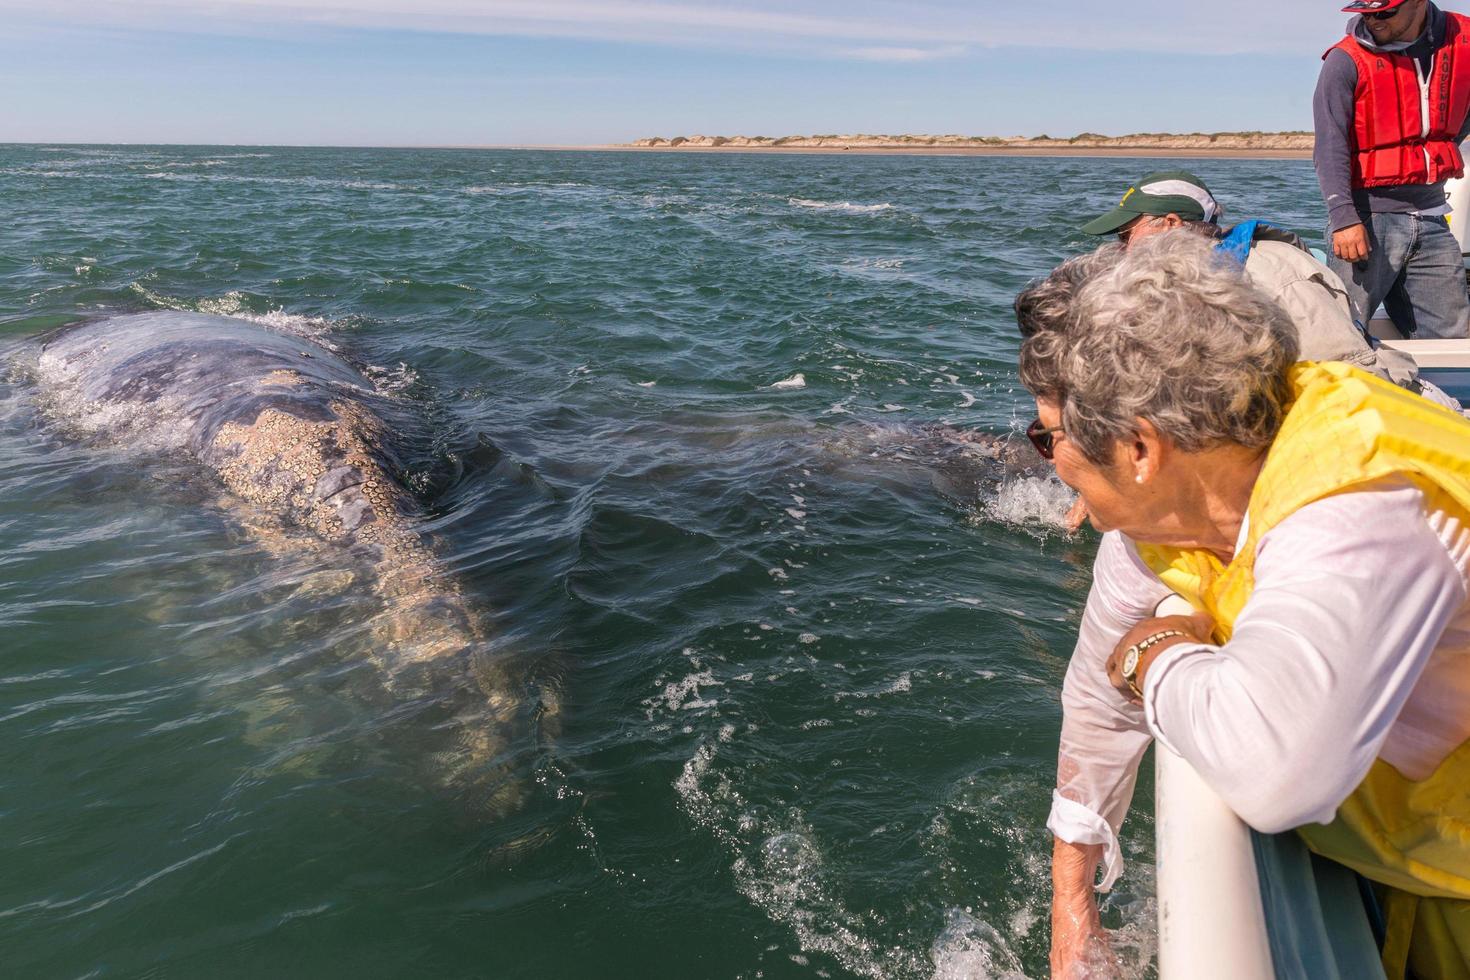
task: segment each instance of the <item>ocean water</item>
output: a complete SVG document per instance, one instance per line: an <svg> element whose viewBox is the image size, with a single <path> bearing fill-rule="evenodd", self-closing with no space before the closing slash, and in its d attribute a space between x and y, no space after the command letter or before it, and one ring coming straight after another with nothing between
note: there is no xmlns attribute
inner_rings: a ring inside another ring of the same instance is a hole
<svg viewBox="0 0 1470 980"><path fill-rule="evenodd" d="M0 145L0 783L0 956L9 977L940 978L1043 977L1046 963L1050 799L1062 680L1097 540L1057 528L1070 497L1045 471L997 464L985 436L1013 443L1034 413L1015 376L1014 293L1087 242L1074 229L1163 161ZM62 411L35 356L46 331L77 318L159 309L217 312L342 351L398 409L403 478L522 685L515 692L547 722L506 754L516 801L488 808L427 776L445 746L431 706L403 704L372 684L368 597L340 556L307 545L227 495L211 473L105 417ZM1193 161L1235 217L1267 217L1316 239L1323 215L1307 162ZM1150 778L1124 837L1132 867L1105 906L1128 977L1152 975Z"/></svg>

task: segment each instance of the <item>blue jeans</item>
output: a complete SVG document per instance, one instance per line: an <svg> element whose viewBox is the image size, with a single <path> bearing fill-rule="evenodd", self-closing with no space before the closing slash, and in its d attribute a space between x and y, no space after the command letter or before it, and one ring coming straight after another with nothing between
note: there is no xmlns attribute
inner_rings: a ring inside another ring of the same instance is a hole
<svg viewBox="0 0 1470 980"><path fill-rule="evenodd" d="M1406 338L1464 338L1470 335L1470 301L1461 251L1445 218L1393 213L1373 213L1365 220L1371 251L1366 261L1350 264L1329 253L1329 267L1345 281L1355 317L1366 326L1380 305ZM1469 213L1459 219L1470 220Z"/></svg>

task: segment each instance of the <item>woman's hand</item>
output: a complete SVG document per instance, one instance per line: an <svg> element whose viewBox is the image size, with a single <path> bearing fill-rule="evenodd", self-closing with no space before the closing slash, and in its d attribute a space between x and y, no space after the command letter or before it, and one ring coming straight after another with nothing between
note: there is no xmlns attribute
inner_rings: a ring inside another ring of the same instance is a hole
<svg viewBox="0 0 1470 980"><path fill-rule="evenodd" d="M1150 618L1139 623L1123 636L1107 660L1106 669L1110 682L1125 698L1136 704L1142 701L1123 678L1122 669L1126 653L1131 648L1158 634L1174 633L1152 644L1141 654L1134 678L1137 690L1143 690L1145 673L1149 665L1165 650L1181 643L1208 644L1213 642L1211 638L1214 622L1207 613L1197 612L1188 616L1170 616Z"/></svg>
<svg viewBox="0 0 1470 980"><path fill-rule="evenodd" d="M1077 980L1091 976L1105 977L1115 975L1114 963L1106 932L1101 925L1094 893L1096 869L1102 850L1101 845L1077 845L1055 839L1052 868L1053 886L1050 967L1053 980Z"/></svg>
<svg viewBox="0 0 1470 980"><path fill-rule="evenodd" d="M1064 519L1065 527L1069 533L1076 533L1088 517L1088 510L1085 501L1079 496L1069 510Z"/></svg>

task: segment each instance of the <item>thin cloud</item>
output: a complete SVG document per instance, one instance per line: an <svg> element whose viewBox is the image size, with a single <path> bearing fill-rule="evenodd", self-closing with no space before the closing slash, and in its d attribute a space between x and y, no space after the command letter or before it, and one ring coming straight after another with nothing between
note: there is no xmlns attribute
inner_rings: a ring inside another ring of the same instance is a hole
<svg viewBox="0 0 1470 980"><path fill-rule="evenodd" d="M866 47L842 49L837 52L840 56L863 61L898 63L922 62L959 57L968 50L963 46L952 45L936 48L904 47Z"/></svg>
<svg viewBox="0 0 1470 980"><path fill-rule="evenodd" d="M391 28L434 32L572 37L592 40L713 41L733 35L779 42L792 40L933 43L953 40L935 28L915 27L890 18L867 18L858 15L806 14L749 5L711 5L706 3L592 2L585 0L303 0L226 0L202 5L194 0L141 0L98 6L90 0L52 0L42 12L22 0L0 0L0 8L44 20L65 20L81 26L106 21L119 26L229 30L249 26L294 24L367 29Z"/></svg>
<svg viewBox="0 0 1470 980"><path fill-rule="evenodd" d="M1316 52L1336 40L1343 22L1336 14L1302 10L1276 11L1270 31L1253 33L1234 9L1186 8L1175 0L1137 0L1124 17L1113 11L1101 13L1089 0L1056 0L1045 7L979 0L910 0L814 0L776 5L769 0L684 0L310 0L121 0L100 5L93 0L49 0L43 7L30 0L0 0L0 10L31 23L191 33L277 35L281 29L392 30L468 35L539 37L686 47L722 47L900 63L955 57L971 50L1005 46L1211 54Z"/></svg>

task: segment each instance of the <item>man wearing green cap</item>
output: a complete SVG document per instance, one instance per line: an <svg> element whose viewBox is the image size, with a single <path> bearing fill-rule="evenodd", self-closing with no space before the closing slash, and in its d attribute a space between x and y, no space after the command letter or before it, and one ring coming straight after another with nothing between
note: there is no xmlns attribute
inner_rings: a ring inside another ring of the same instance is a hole
<svg viewBox="0 0 1470 980"><path fill-rule="evenodd" d="M1152 235L1182 228L1218 240L1217 250L1241 264L1248 280L1284 308L1298 329L1302 360L1342 361L1417 392L1421 391L1416 364L1406 355L1383 348L1375 349L1353 318L1348 292L1339 276L1311 255L1298 236L1258 221L1243 222L1226 232L1218 223L1224 211L1200 177L1183 170L1152 173L1128 189L1118 207L1086 224L1080 229L1088 235L1116 235L1125 245Z"/></svg>
<svg viewBox="0 0 1470 980"><path fill-rule="evenodd" d="M1126 245L1135 233L1150 227L1162 230L1162 219L1172 214L1182 221L1215 224L1223 211L1200 178L1186 171L1166 171L1147 175L1137 184L1129 188L1116 208L1084 225L1081 230L1086 234L1100 236L1117 234Z"/></svg>
<svg viewBox="0 0 1470 980"><path fill-rule="evenodd" d="M1443 391L1419 380L1417 364L1407 354L1373 345L1353 317L1349 293L1338 275L1315 258L1297 235L1254 220L1241 223L1226 231L1218 223L1224 211L1202 180L1188 171L1169 171L1150 174L1128 189L1117 207L1082 226L1083 233L1100 236L1116 234L1123 246L1170 230L1196 233L1217 240L1217 251L1240 264L1248 280L1282 307L1297 328L1302 361L1341 361L1367 371L1458 412L1461 407ZM1064 519L1069 530L1077 531L1087 516L1080 499Z"/></svg>

